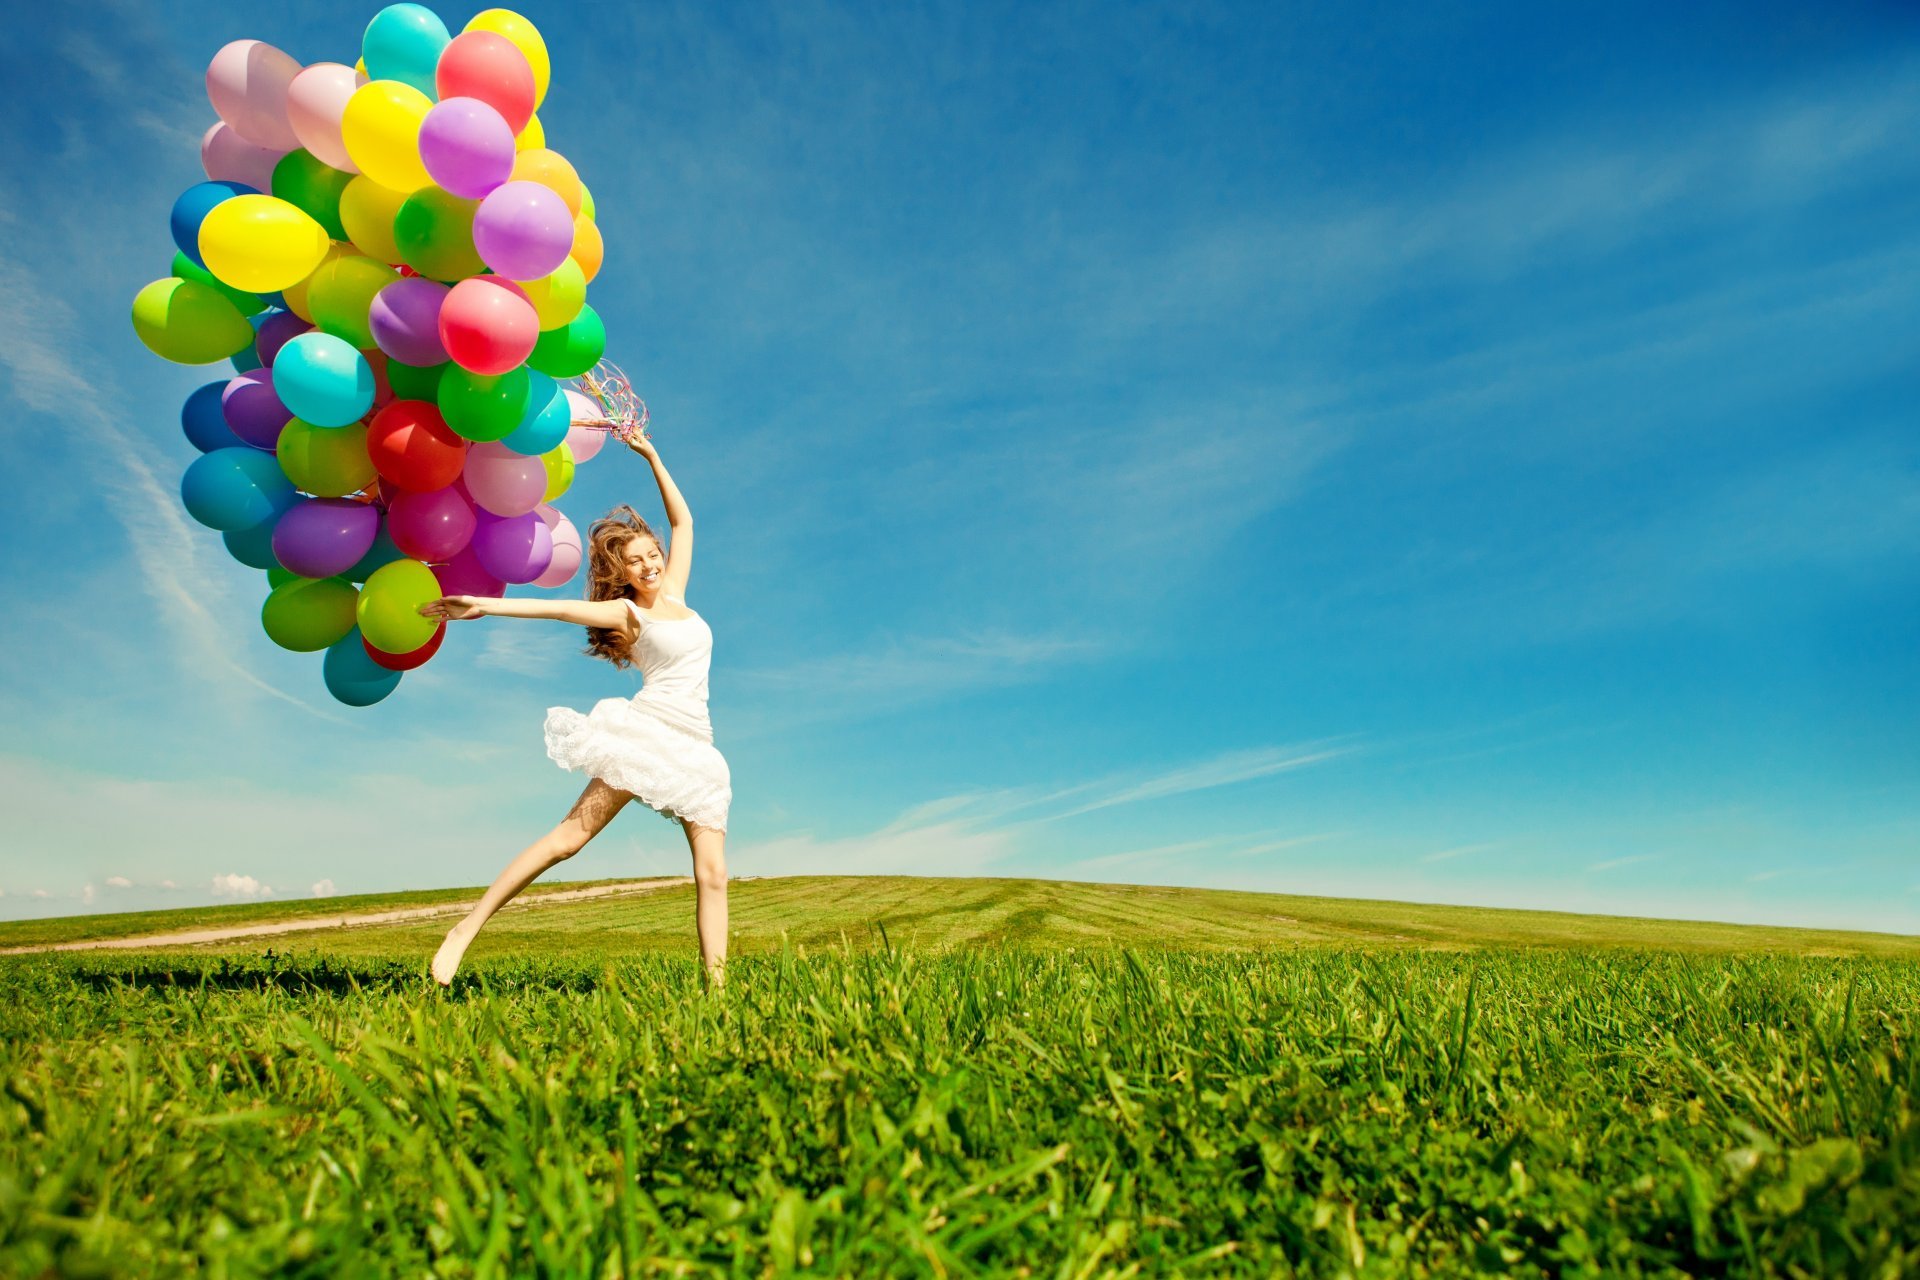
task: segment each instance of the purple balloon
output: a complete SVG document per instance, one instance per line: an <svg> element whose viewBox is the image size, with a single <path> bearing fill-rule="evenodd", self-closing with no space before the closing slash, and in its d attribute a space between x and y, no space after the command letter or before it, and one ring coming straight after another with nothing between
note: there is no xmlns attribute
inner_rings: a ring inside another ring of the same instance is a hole
<svg viewBox="0 0 1920 1280"><path fill-rule="evenodd" d="M499 276L518 281L532 281L549 275L566 261L574 241L574 219L562 197L545 185L529 181L509 181L484 198L475 214L472 233L475 247L482 260Z"/></svg>
<svg viewBox="0 0 1920 1280"><path fill-rule="evenodd" d="M432 564L447 562L468 546L476 527L475 512L468 502L451 487L425 492L402 492L393 502L389 510L389 532L395 543L408 557Z"/></svg>
<svg viewBox="0 0 1920 1280"><path fill-rule="evenodd" d="M483 512L478 513L470 547L481 568L508 583L529 583L544 573L551 561L553 553L552 532L534 512L502 517Z"/></svg>
<svg viewBox="0 0 1920 1280"><path fill-rule="evenodd" d="M303 333L311 331L313 326L291 311L276 312L262 322L256 340L256 352L263 366L271 367L275 357L286 342Z"/></svg>
<svg viewBox="0 0 1920 1280"><path fill-rule="evenodd" d="M449 291L449 286L425 278L413 277L396 280L380 289L374 298L369 311L369 323L376 345L391 358L412 366L429 366L443 363L450 358L439 337L439 317L441 306Z"/></svg>
<svg viewBox="0 0 1920 1280"><path fill-rule="evenodd" d="M380 528L380 512L371 505L343 498L321 498L297 505L282 516L274 530L272 542L274 555L283 567L303 577L323 578L346 572L371 550Z"/></svg>
<svg viewBox="0 0 1920 1280"><path fill-rule="evenodd" d="M444 594L498 597L503 596L506 586L504 580L486 570L479 562L473 548L469 547L456 554L448 564L434 566L433 570Z"/></svg>
<svg viewBox="0 0 1920 1280"><path fill-rule="evenodd" d="M253 447L270 451L274 449L283 428L293 415L276 394L271 369L262 368L249 371L230 380L222 394L222 414L228 426L242 441Z"/></svg>
<svg viewBox="0 0 1920 1280"><path fill-rule="evenodd" d="M515 158L514 132L495 108L476 98L450 97L431 107L421 124L417 142L422 163L437 184L455 196L478 199L508 180Z"/></svg>

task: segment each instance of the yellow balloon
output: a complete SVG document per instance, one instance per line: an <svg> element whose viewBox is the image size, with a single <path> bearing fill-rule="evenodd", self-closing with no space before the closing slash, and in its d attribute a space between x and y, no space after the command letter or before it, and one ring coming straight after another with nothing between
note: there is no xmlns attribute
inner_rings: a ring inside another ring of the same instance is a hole
<svg viewBox="0 0 1920 1280"><path fill-rule="evenodd" d="M433 182L420 157L418 143L421 124L433 103L422 91L399 81L377 79L359 87L348 100L341 121L342 141L349 155L363 174L381 185L398 192L410 193Z"/></svg>
<svg viewBox="0 0 1920 1280"><path fill-rule="evenodd" d="M578 316L584 304L586 295L586 280L580 264L570 257L556 271L547 277L521 283L520 287L534 307L539 329L544 332L562 327Z"/></svg>
<svg viewBox="0 0 1920 1280"><path fill-rule="evenodd" d="M530 118L528 123L516 137L515 146L517 152L544 149L546 144L544 127L536 113Z"/></svg>
<svg viewBox="0 0 1920 1280"><path fill-rule="evenodd" d="M543 101L550 83L551 67L548 51L543 38L532 22L514 11L495 7L476 14L465 26L464 31L486 30L502 35L515 45L527 59L534 75L536 107Z"/></svg>
<svg viewBox="0 0 1920 1280"><path fill-rule="evenodd" d="M408 194L384 187L365 175L359 175L346 185L340 200L341 222L354 246L366 255L378 261L391 264L400 262L402 256L394 236L394 220Z"/></svg>
<svg viewBox="0 0 1920 1280"><path fill-rule="evenodd" d="M595 203L591 191L583 182L581 188L581 212L590 219L595 218Z"/></svg>
<svg viewBox="0 0 1920 1280"><path fill-rule="evenodd" d="M351 254L353 250L351 246L333 242L319 265L313 273L291 285L285 287L281 292L289 310L310 323L315 322L309 303L308 292L314 277L322 267L343 256Z"/></svg>
<svg viewBox="0 0 1920 1280"><path fill-rule="evenodd" d="M576 465L570 447L563 442L541 457L548 479L547 487L542 501L550 503L565 494L574 480Z"/></svg>
<svg viewBox="0 0 1920 1280"><path fill-rule="evenodd" d="M307 277L324 257L331 240L318 222L293 204L269 195L253 194L234 197L220 202L206 215L199 228L199 249L206 266L222 283L253 293L273 292Z"/></svg>

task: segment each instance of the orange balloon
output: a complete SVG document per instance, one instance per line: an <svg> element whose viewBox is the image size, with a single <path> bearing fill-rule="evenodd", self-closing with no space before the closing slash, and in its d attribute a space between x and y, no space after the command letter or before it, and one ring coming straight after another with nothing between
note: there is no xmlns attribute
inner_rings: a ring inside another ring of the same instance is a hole
<svg viewBox="0 0 1920 1280"><path fill-rule="evenodd" d="M547 186L561 196L571 215L578 217L582 207L582 184L574 167L559 153L547 148L539 148L518 152L509 180L516 181L531 181Z"/></svg>
<svg viewBox="0 0 1920 1280"><path fill-rule="evenodd" d="M591 282L601 268L604 255L603 237L594 220L581 213L574 219L574 243L569 255L580 268L586 281Z"/></svg>

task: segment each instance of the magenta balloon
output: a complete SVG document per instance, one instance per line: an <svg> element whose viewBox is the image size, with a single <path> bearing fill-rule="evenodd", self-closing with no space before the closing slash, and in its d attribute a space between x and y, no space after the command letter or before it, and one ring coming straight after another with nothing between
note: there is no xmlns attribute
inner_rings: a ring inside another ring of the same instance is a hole
<svg viewBox="0 0 1920 1280"><path fill-rule="evenodd" d="M222 393L222 412L227 425L241 440L258 449L273 450L285 425L294 416L276 395L271 369L261 368L241 374L230 380Z"/></svg>
<svg viewBox="0 0 1920 1280"><path fill-rule="evenodd" d="M515 516L532 512L541 502L549 481L542 458L518 453L497 442L474 444L468 453L462 478L474 504L494 516Z"/></svg>
<svg viewBox="0 0 1920 1280"><path fill-rule="evenodd" d="M482 566L470 545L445 565L433 566L433 570L444 594L498 597L504 593L506 585L504 580L492 574Z"/></svg>
<svg viewBox="0 0 1920 1280"><path fill-rule="evenodd" d="M509 583L531 583L549 568L553 555L552 530L530 509L523 514L503 517L479 514L472 538L472 550L481 568Z"/></svg>
<svg viewBox="0 0 1920 1280"><path fill-rule="evenodd" d="M539 182L513 181L498 187L481 202L473 223L473 240L480 258L497 274L517 281L531 281L548 276L566 261L574 241L574 219L561 195Z"/></svg>
<svg viewBox="0 0 1920 1280"><path fill-rule="evenodd" d="M388 515L390 534L396 544L408 557L432 564L448 562L468 546L475 530L476 515L466 499L449 487L425 492L402 492L391 504Z"/></svg>
<svg viewBox="0 0 1920 1280"><path fill-rule="evenodd" d="M204 170L212 180L238 182L261 192L271 191L273 170L287 151L259 146L242 137L224 122L218 122L209 128L201 142L201 157Z"/></svg>
<svg viewBox="0 0 1920 1280"><path fill-rule="evenodd" d="M208 98L223 121L250 143L286 152L301 145L288 117L288 90L302 69L300 62L277 48L257 40L235 40L220 48L205 72Z"/></svg>
<svg viewBox="0 0 1920 1280"><path fill-rule="evenodd" d="M426 113L417 139L421 161L437 185L454 195L475 200L488 194L510 178L516 153L514 133L496 109L476 98L455 97L438 102Z"/></svg>
<svg viewBox="0 0 1920 1280"><path fill-rule="evenodd" d="M313 326L291 311L283 311L271 316L261 324L256 340L256 353L263 366L270 367L281 348L294 337L312 330ZM577 450L574 457L579 460Z"/></svg>
<svg viewBox="0 0 1920 1280"><path fill-rule="evenodd" d="M575 576L581 564L583 551L580 535L571 521L554 511L552 520L547 515L553 508L543 506L537 512L549 528L552 545L552 558L547 568L532 584L544 588L564 586Z"/></svg>
<svg viewBox="0 0 1920 1280"><path fill-rule="evenodd" d="M322 498L296 504L281 517L274 529L272 541L274 555L283 567L303 577L324 578L346 572L370 552L380 529L380 512L371 505L343 498Z"/></svg>
<svg viewBox="0 0 1920 1280"><path fill-rule="evenodd" d="M439 317L442 305L449 291L448 286L422 277L401 278L386 285L376 295L369 311L369 323L376 345L388 356L405 364L417 366L438 365L449 358L439 336Z"/></svg>

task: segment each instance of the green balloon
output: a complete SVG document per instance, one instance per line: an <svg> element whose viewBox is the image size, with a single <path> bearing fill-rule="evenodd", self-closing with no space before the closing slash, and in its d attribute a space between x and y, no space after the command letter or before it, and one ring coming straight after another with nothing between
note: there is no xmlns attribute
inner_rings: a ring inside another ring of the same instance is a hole
<svg viewBox="0 0 1920 1280"><path fill-rule="evenodd" d="M357 618L363 639L373 647L392 654L410 653L428 642L441 622L418 614L418 607L443 595L437 579L429 567L417 560L401 559L379 567L368 577L357 602Z"/></svg>
<svg viewBox="0 0 1920 1280"><path fill-rule="evenodd" d="M270 194L299 208L321 225L333 240L349 240L340 217L340 199L346 186L356 175L331 168L306 150L295 150L284 156L276 165L272 174Z"/></svg>
<svg viewBox="0 0 1920 1280"><path fill-rule="evenodd" d="M358 492L374 481L377 472L367 450L368 427L359 421L339 428L319 427L294 417L283 428L274 450L284 472L296 488L320 497L341 497Z"/></svg>
<svg viewBox="0 0 1920 1280"><path fill-rule="evenodd" d="M601 359L606 347L606 333L603 323L591 305L583 305L578 316L566 325L540 333L527 362L528 367L557 379L576 377L592 369Z"/></svg>
<svg viewBox="0 0 1920 1280"><path fill-rule="evenodd" d="M324 263L313 273L308 284L307 301L314 322L322 331L344 339L359 350L376 346L370 326L370 308L377 292L400 277L393 268L362 255L345 255Z"/></svg>
<svg viewBox="0 0 1920 1280"><path fill-rule="evenodd" d="M266 574L270 589L277 588L289 582L297 580L300 576L278 564L266 570Z"/></svg>
<svg viewBox="0 0 1920 1280"><path fill-rule="evenodd" d="M474 246L472 228L478 201L459 198L438 187L426 187L406 198L394 219L394 239L404 262L426 278L450 283L486 271L486 266Z"/></svg>
<svg viewBox="0 0 1920 1280"><path fill-rule="evenodd" d="M447 425L458 435L475 442L497 441L512 433L525 417L531 397L531 379L524 365L501 375L477 374L450 364L439 380L436 402Z"/></svg>
<svg viewBox="0 0 1920 1280"><path fill-rule="evenodd" d="M443 376L451 362L444 362L430 366L413 366L389 359L387 370L389 384L396 398L437 403L438 389Z"/></svg>
<svg viewBox="0 0 1920 1280"><path fill-rule="evenodd" d="M339 578L313 579L297 577L273 589L262 608L262 624L269 638L282 647L297 652L307 652L325 649L348 634L355 624L356 598L358 594L352 585Z"/></svg>
<svg viewBox="0 0 1920 1280"><path fill-rule="evenodd" d="M150 283L137 294L132 307L132 323L141 341L159 356L181 364L206 364L229 358L252 345L256 333L237 307L220 291L195 281L172 277Z"/></svg>
<svg viewBox="0 0 1920 1280"><path fill-rule="evenodd" d="M225 284L205 268L195 263L182 252L176 251L171 266L172 274L179 278L210 286L227 298L243 316L251 316L265 310L268 305L266 299Z"/></svg>

